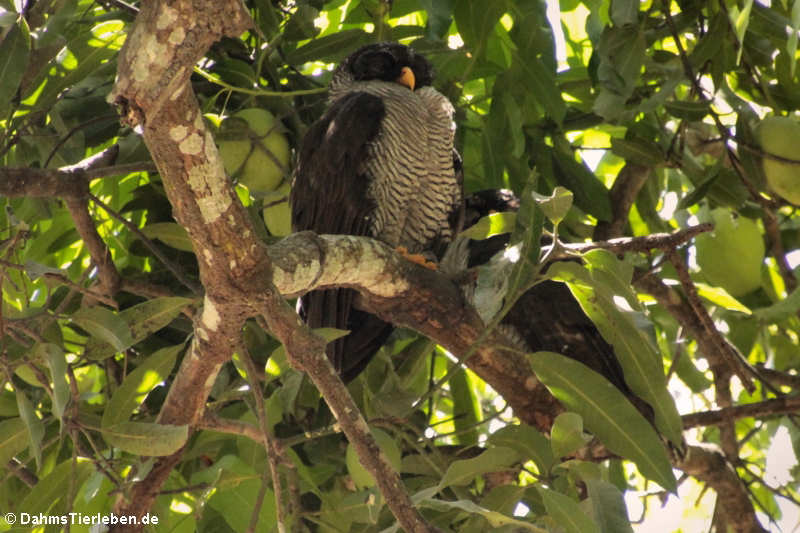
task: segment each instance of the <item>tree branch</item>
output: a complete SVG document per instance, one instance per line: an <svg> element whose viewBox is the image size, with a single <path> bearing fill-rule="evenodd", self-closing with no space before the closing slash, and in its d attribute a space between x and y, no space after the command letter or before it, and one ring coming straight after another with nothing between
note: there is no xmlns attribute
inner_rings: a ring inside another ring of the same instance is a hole
<svg viewBox="0 0 800 533"><path fill-rule="evenodd" d="M780 415L797 413L800 409L800 396L785 396L778 398L772 399L757 403L734 406L712 411L694 413L682 416L684 430L696 427L704 427L725 424L743 418L762 418Z"/></svg>

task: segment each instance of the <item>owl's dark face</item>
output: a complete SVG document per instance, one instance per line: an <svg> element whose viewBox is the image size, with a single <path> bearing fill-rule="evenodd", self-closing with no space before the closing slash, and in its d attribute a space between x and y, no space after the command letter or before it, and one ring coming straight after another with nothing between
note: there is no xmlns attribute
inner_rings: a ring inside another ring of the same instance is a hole
<svg viewBox="0 0 800 533"><path fill-rule="evenodd" d="M432 65L423 57L418 55L407 46L396 43L384 42L365 46L350 55L340 67L351 74L354 80L359 81L377 80L388 81L398 81L403 75L403 68L411 69L415 78L414 88L423 87L432 83L433 74Z"/></svg>

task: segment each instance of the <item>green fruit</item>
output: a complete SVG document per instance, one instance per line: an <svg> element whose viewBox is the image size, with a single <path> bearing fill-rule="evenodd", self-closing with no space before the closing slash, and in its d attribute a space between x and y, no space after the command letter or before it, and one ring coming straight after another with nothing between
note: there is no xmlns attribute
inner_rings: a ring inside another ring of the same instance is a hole
<svg viewBox="0 0 800 533"><path fill-rule="evenodd" d="M376 483L373 477L363 466L359 461L358 456L352 444L348 444L346 452L346 464L350 475L353 481L358 488L373 487ZM372 434L381 450L387 458L389 462L396 470L400 471L401 461L401 453L397 444L388 434L381 430L376 428L370 428Z"/></svg>
<svg viewBox="0 0 800 533"><path fill-rule="evenodd" d="M248 188L252 195L272 191L282 182L288 171L290 156L289 145L282 131L281 126L269 111L258 108L249 108L240 111L222 121L217 139L220 153L226 172Z"/></svg>
<svg viewBox="0 0 800 533"><path fill-rule="evenodd" d="M266 206L262 211L265 224L271 235L281 237L286 236L292 233L291 220L291 211L289 203L289 199L290 185L285 181L277 190L265 195L263 201Z"/></svg>
<svg viewBox="0 0 800 533"><path fill-rule="evenodd" d="M800 142L800 123L793 118L778 116L770 116L761 121L756 130L756 137L764 152L795 161L796 163L776 160L765 155L762 160L765 176L772 190L788 201L796 205L800 205L800 153L798 153L798 142Z"/></svg>
<svg viewBox="0 0 800 533"><path fill-rule="evenodd" d="M765 255L765 247L762 235L756 222L744 217L733 218L731 211L718 207L710 213L716 228L712 232L699 235L696 239L697 262L703 274L710 284L723 288L731 295L737 297L747 294L761 286L761 268Z"/></svg>

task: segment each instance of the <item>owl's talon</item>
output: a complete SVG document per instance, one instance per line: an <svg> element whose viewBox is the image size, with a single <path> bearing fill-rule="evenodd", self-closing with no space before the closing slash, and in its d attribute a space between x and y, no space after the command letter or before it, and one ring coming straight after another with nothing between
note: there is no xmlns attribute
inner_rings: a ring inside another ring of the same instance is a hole
<svg viewBox="0 0 800 533"><path fill-rule="evenodd" d="M420 254L411 254L406 247L402 246L396 247L396 251L402 255L410 261L432 270L438 270L438 264L434 262L428 260L424 255Z"/></svg>

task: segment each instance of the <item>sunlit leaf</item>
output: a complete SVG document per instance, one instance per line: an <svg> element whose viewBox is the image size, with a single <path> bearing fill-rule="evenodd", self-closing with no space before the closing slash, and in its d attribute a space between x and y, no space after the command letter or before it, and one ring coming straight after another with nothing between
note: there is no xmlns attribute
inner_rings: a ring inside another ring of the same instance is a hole
<svg viewBox="0 0 800 533"><path fill-rule="evenodd" d="M581 363L552 352L538 352L527 357L534 371L555 397L569 409L581 415L587 428L599 438L609 449L634 462L643 474L669 490L675 490L676 482L664 446L655 430L615 387L604 378Z"/></svg>
<svg viewBox="0 0 800 533"><path fill-rule="evenodd" d="M176 452L185 444L188 437L188 425L173 425L142 422L126 421L102 428L101 432L105 440L113 446L130 453L143 456L165 456Z"/></svg>
<svg viewBox="0 0 800 533"><path fill-rule="evenodd" d="M471 459L459 460L452 462L439 483L440 490L450 486L463 486L472 482L476 477L485 473L506 469L519 460L519 457L515 451L509 448L499 447L494 447L486 450L478 456Z"/></svg>
<svg viewBox="0 0 800 533"><path fill-rule="evenodd" d="M585 514L576 501L561 493L541 487L537 487L537 491L541 496L548 514L568 533L600 533L600 528L589 516Z"/></svg>
<svg viewBox="0 0 800 533"><path fill-rule="evenodd" d="M106 428L127 420L152 388L165 380L174 366L176 358L185 345L183 344L160 349L139 364L136 369L131 372L113 394L103 414L101 427Z"/></svg>

